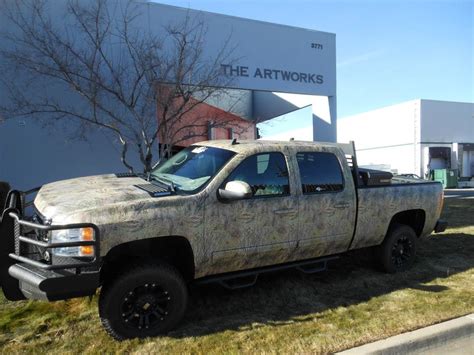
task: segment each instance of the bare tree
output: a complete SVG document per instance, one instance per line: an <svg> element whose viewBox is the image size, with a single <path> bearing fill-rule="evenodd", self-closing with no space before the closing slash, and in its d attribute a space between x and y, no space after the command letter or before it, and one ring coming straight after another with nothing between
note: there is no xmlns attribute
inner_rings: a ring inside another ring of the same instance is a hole
<svg viewBox="0 0 474 355"><path fill-rule="evenodd" d="M184 120L192 112L210 98L226 94L222 88L230 85L232 79L220 72L221 63L231 63L233 50L230 46L230 36L224 43L216 55L209 59L204 52L207 25L198 18L191 18L189 14L181 22L164 26L161 35L155 34L139 25L143 18L140 12L142 4L131 1L114 2L103 0L82 1L74 0L68 2L60 21L51 17L48 6L52 3L42 0L0 0L6 17L13 26L0 36L8 43L0 53L5 68L11 75L0 80L8 95L8 104L0 105L0 115L7 119L11 117L24 116L41 119L47 122L62 122L66 119L76 120L81 131L98 127L114 134L121 143L121 161L132 172L132 167L127 161L127 151L131 145L137 150L145 172L151 169L154 152L161 158L170 155L172 147L191 137L204 122L197 117L191 123ZM225 120L215 120L213 125L224 126L230 123ZM67 88L66 92L58 93L57 88ZM44 83L39 91L37 83ZM158 142L161 149L155 149ZM33 93L30 87L36 87Z"/></svg>

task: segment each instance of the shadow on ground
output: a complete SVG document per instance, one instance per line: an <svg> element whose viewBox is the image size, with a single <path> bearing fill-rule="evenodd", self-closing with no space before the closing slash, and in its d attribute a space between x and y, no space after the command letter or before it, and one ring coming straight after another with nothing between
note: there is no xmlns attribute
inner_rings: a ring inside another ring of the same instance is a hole
<svg viewBox="0 0 474 355"><path fill-rule="evenodd" d="M474 199L450 198L444 200L445 208L444 207L442 218L448 220L450 228L474 227Z"/></svg>
<svg viewBox="0 0 474 355"><path fill-rule="evenodd" d="M262 275L256 285L252 288L235 291L229 291L217 285L196 286L191 289L191 301L186 318L181 327L168 335L175 338L206 335L227 330L235 330L261 326L278 326L319 317L318 313L331 309L335 309L365 302L375 297L404 289L414 289L426 292L443 292L449 288L445 286L424 284L439 278L444 278L474 268L474 234L449 234L449 233L430 237L419 242L417 262L412 270L404 273L391 275L378 271L368 250L354 251L331 263L327 271L317 274L309 275L293 270L271 274Z"/></svg>

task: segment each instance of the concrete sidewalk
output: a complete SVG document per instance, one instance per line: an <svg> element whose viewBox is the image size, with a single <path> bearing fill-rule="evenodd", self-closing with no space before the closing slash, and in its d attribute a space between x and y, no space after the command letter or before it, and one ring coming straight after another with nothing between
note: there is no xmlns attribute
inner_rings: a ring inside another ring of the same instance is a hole
<svg viewBox="0 0 474 355"><path fill-rule="evenodd" d="M346 355L361 354L382 354L386 355L399 354L465 354L474 355L474 313L466 316L458 318L421 329L399 335L338 353Z"/></svg>

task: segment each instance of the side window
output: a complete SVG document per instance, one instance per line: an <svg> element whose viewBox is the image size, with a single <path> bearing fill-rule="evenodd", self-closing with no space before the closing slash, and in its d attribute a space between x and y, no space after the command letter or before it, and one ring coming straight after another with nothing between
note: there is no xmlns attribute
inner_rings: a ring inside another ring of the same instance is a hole
<svg viewBox="0 0 474 355"><path fill-rule="evenodd" d="M297 160L300 173L303 194L321 193L342 191L344 187L344 182L341 167L338 159L333 153L317 152L306 152L304 153L297 153Z"/></svg>
<svg viewBox="0 0 474 355"><path fill-rule="evenodd" d="M251 187L254 196L276 196L289 194L289 185L288 170L285 158L282 153L272 152L274 153L263 153L254 155L247 158L232 172L226 181L230 181L237 180L247 182Z"/></svg>

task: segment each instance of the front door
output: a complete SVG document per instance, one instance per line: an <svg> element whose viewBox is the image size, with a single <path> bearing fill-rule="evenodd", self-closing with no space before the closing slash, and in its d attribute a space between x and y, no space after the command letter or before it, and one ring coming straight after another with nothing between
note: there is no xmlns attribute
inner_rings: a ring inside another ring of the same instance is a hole
<svg viewBox="0 0 474 355"><path fill-rule="evenodd" d="M206 204L205 221L205 240L210 250L209 270L205 273L220 273L252 268L281 263L287 261L296 246L296 233L298 214L298 203L297 198L294 194L295 185L288 172L288 158L283 151L273 151L254 154L244 159L230 174L225 180L221 187L224 187L227 182L237 180L246 182L252 187L253 198L230 202L222 202L211 196Z"/></svg>

